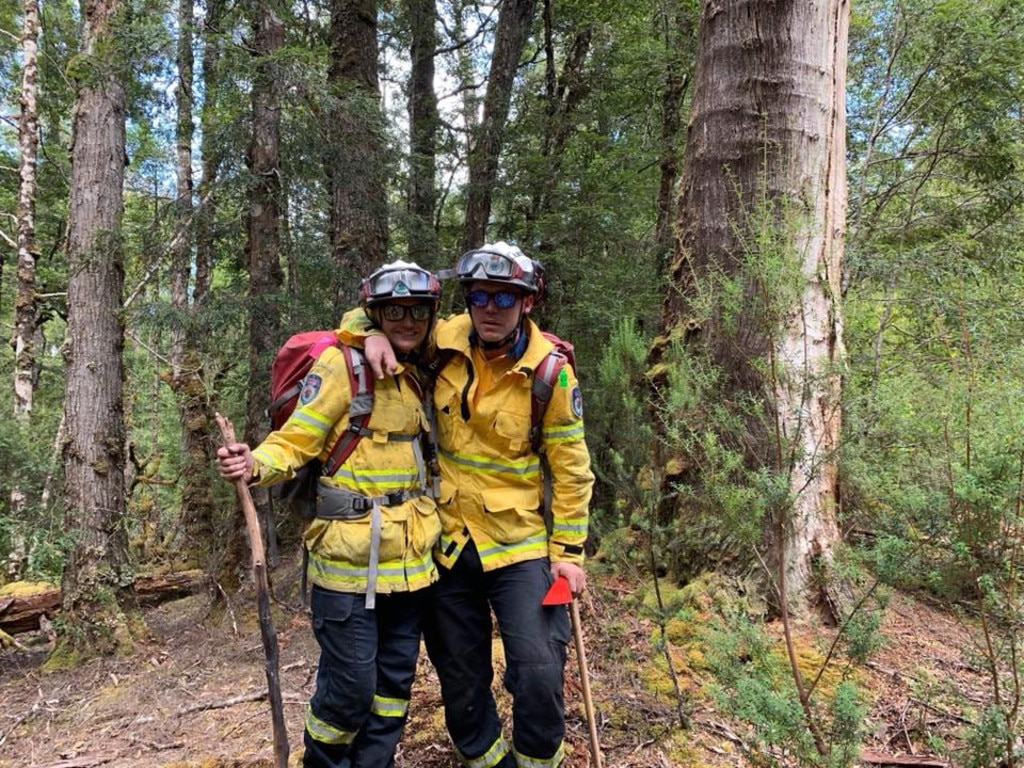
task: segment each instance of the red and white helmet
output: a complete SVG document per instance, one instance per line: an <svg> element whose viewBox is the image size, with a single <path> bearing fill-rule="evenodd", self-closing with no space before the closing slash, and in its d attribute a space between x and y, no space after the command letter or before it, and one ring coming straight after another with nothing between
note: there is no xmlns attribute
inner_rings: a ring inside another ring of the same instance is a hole
<svg viewBox="0 0 1024 768"><path fill-rule="evenodd" d="M483 280L513 285L531 294L538 294L542 291L543 281L542 277L543 271L540 263L525 255L518 247L502 241L497 241L466 252L460 257L455 270L460 283L465 284L479 280Z"/></svg>
<svg viewBox="0 0 1024 768"><path fill-rule="evenodd" d="M441 293L440 283L436 275L413 262L397 260L380 267L361 282L360 297L362 305L367 308L385 302L403 298L420 298L432 301L436 310L440 303Z"/></svg>

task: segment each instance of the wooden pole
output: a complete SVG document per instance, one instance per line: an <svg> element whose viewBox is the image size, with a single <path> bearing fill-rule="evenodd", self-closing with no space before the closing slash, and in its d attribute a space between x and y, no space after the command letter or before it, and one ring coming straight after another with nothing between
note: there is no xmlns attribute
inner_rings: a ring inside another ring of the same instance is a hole
<svg viewBox="0 0 1024 768"><path fill-rule="evenodd" d="M581 685L589 731L591 750L594 768L603 768L603 761L598 738L595 713L590 690L588 669L577 602L573 598L569 604L572 625L577 656L580 672Z"/></svg>
<svg viewBox="0 0 1024 768"><path fill-rule="evenodd" d="M243 510L251 553L253 576L257 592L259 622L266 660L265 667L272 714L275 761L275 768L288 768L289 747L279 678L279 651L276 633L273 627L270 612L270 593L262 538L255 505L245 481L241 478L235 481L235 488ZM232 422L217 412L215 416L225 447L237 443Z"/></svg>

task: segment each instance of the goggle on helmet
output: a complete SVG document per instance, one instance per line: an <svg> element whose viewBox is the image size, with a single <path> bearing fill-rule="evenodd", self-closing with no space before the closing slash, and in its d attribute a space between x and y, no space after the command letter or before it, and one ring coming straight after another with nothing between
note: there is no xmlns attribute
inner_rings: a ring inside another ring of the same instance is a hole
<svg viewBox="0 0 1024 768"><path fill-rule="evenodd" d="M416 263L398 260L382 266L361 282L360 291L361 303L366 307L401 298L418 298L430 300L438 306L441 296L441 289L439 280L433 273L420 267Z"/></svg>
<svg viewBox="0 0 1024 768"><path fill-rule="evenodd" d="M459 281L464 284L479 280L483 280L514 285L532 294L540 293L542 283L542 271L539 263L528 257L517 247L501 241L491 244L485 244L479 248L468 251L461 256L455 270Z"/></svg>

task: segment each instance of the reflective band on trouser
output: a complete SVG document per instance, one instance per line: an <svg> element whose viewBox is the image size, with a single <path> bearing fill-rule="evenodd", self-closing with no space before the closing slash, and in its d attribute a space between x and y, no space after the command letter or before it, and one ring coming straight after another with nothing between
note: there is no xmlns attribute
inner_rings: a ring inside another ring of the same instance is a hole
<svg viewBox="0 0 1024 768"><path fill-rule="evenodd" d="M540 759L528 757L517 751L514 752L517 768L556 768L560 765L564 758L564 741L559 746L554 756L547 759Z"/></svg>
<svg viewBox="0 0 1024 768"><path fill-rule="evenodd" d="M481 563L486 566L489 562L497 560L513 554L520 554L524 552L537 552L539 556L547 555L548 551L548 536L545 530L541 532L514 544L507 545L495 543L491 543L484 546L478 545L477 547Z"/></svg>
<svg viewBox="0 0 1024 768"><path fill-rule="evenodd" d="M371 521L371 533L368 574L365 604L367 610L375 609L375 602L378 573L378 567L382 518L381 507L379 498L375 497L373 503Z"/></svg>
<svg viewBox="0 0 1024 768"><path fill-rule="evenodd" d="M384 717L399 718L404 717L408 709L409 701L402 699L385 697L375 694L371 710L374 714Z"/></svg>
<svg viewBox="0 0 1024 768"><path fill-rule="evenodd" d="M311 707L307 704L305 722L305 727L310 736L317 741L327 744L336 745L350 744L356 736L356 731L347 731L336 728L314 715Z"/></svg>
<svg viewBox="0 0 1024 768"><path fill-rule="evenodd" d="M508 746L503 737L499 736L492 746L481 756L474 758L469 758L462 754L456 750L460 763L467 768L493 768L498 765L508 752Z"/></svg>

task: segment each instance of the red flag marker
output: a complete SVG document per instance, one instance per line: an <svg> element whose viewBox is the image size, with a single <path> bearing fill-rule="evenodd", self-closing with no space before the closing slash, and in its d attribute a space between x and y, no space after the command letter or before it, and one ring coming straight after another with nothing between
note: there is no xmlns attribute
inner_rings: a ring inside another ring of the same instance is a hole
<svg viewBox="0 0 1024 768"><path fill-rule="evenodd" d="M566 605L572 603L572 594L567 579L563 576L559 576L552 585L542 600L542 605Z"/></svg>

